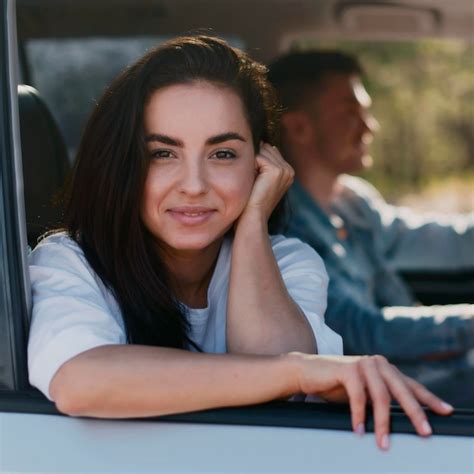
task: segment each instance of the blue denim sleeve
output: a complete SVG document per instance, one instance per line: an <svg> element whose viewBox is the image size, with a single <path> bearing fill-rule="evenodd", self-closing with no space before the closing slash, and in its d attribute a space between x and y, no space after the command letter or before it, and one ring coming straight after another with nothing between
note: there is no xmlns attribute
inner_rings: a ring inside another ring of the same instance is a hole
<svg viewBox="0 0 474 474"><path fill-rule="evenodd" d="M393 361L412 361L424 356L449 352L462 353L474 348L474 305L452 305L425 307L395 307L380 309L358 303L332 279L328 289L328 305L325 317L326 324L343 337L344 354L381 354Z"/></svg>
<svg viewBox="0 0 474 474"><path fill-rule="evenodd" d="M449 216L430 213L421 214L404 207L393 206L387 203L374 187L362 179L352 177L344 180L353 193L345 197L351 204L352 213L356 210L364 216L365 222L369 222L378 245L380 253L385 257L392 268L400 270L434 270L441 271L446 270L469 269L474 268L474 212Z"/></svg>

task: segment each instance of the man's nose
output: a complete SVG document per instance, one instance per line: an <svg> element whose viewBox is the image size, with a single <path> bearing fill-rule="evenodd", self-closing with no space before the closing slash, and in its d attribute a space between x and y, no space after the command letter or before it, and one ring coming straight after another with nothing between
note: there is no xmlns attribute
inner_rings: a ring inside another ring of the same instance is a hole
<svg viewBox="0 0 474 474"><path fill-rule="evenodd" d="M379 131L380 127L380 124L375 117L375 116L370 113L366 113L361 116L361 117L364 127L366 131L372 133L370 134L374 134Z"/></svg>
<svg viewBox="0 0 474 474"><path fill-rule="evenodd" d="M189 163L183 165L182 173L179 185L179 191L191 195L198 195L206 193L209 188L207 173L204 164L200 163Z"/></svg>

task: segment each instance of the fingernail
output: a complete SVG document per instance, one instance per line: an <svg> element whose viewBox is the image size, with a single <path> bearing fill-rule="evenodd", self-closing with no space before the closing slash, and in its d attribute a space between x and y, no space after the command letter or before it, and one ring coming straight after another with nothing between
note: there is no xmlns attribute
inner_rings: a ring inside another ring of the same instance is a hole
<svg viewBox="0 0 474 474"><path fill-rule="evenodd" d="M356 426L355 433L360 436L364 435L365 431L365 428L363 423L361 423Z"/></svg>
<svg viewBox="0 0 474 474"><path fill-rule="evenodd" d="M441 402L441 405L444 410L449 411L447 410L451 411L454 410L454 407L448 403L444 402Z"/></svg>
<svg viewBox="0 0 474 474"><path fill-rule="evenodd" d="M388 450L390 445L389 436L386 434L382 436L381 441L381 448L384 450Z"/></svg>
<svg viewBox="0 0 474 474"><path fill-rule="evenodd" d="M421 432L425 435L431 435L432 433L432 429L430 425L427 420L424 420L421 426Z"/></svg>

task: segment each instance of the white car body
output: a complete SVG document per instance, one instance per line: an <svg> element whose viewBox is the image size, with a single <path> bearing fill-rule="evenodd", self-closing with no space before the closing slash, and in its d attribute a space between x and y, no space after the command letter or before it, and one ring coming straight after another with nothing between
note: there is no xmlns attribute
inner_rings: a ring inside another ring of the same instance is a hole
<svg viewBox="0 0 474 474"><path fill-rule="evenodd" d="M114 472L141 473L146 472L175 473L216 472L223 473L282 472L294 474L308 472L327 473L331 472L344 473L358 472L369 473L473 473L474 441L472 437L436 436L426 439L410 434L395 434L391 436L392 447L387 453L378 449L372 434L360 437L348 431L320 429L180 423L152 421L131 421L78 419L49 415L2 413L0 417L1 452L0 469L1 473L54 472Z"/></svg>

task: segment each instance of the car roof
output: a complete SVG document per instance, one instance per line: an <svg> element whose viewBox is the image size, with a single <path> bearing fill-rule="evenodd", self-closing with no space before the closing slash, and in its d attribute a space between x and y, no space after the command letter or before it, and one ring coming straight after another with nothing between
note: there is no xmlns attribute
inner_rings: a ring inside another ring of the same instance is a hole
<svg viewBox="0 0 474 474"><path fill-rule="evenodd" d="M427 37L473 39L474 11L471 0L387 0L369 1L347 0L123 0L18 0L18 21L22 39L56 37L118 36L172 36L205 27L207 31L230 38L234 37L240 40L256 59L267 61L290 46L293 39L300 37L351 39L409 39Z"/></svg>

